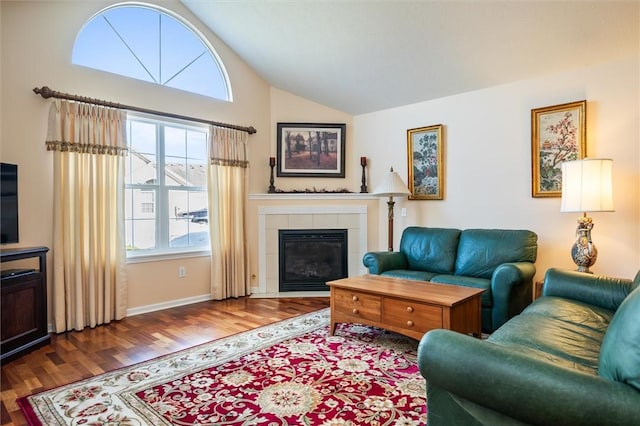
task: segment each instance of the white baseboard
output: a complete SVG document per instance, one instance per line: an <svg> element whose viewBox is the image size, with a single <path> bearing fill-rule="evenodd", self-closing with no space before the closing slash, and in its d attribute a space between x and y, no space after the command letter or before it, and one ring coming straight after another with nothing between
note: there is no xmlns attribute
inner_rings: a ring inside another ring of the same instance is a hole
<svg viewBox="0 0 640 426"><path fill-rule="evenodd" d="M127 316L133 316L146 313L158 311L170 308L176 307L207 301L212 300L210 293L203 295L186 298L181 299L173 300L166 302L127 309Z"/></svg>

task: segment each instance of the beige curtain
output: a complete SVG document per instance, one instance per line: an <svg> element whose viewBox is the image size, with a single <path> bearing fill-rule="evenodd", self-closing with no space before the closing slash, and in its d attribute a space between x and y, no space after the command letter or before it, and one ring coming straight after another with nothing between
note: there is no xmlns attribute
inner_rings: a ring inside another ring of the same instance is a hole
<svg viewBox="0 0 640 426"><path fill-rule="evenodd" d="M124 155L126 151L126 112L94 105L56 100L51 106L46 144L48 150L53 151L54 167L53 295L52 300L56 332L93 327L126 317L127 287L125 270L126 254L124 231Z"/></svg>
<svg viewBox="0 0 640 426"><path fill-rule="evenodd" d="M244 296L250 294L249 265L246 236L246 209L248 169L247 140L249 135L245 132L212 126L210 130L210 165L208 169L208 201L211 249L211 294L213 299L218 300L227 298Z"/></svg>

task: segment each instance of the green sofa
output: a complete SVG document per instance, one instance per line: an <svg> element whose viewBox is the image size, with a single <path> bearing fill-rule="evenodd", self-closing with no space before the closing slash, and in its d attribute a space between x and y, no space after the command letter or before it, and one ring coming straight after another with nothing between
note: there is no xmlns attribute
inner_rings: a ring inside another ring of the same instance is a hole
<svg viewBox="0 0 640 426"><path fill-rule="evenodd" d="M364 255L363 262L371 274L383 275L442 284L452 284L485 289L481 297L482 305L482 331L489 333L496 329L531 303L533 280L536 270L534 265L537 255L537 236L534 232L526 230L480 229L463 230L448 228L408 227L403 232L398 252L369 252Z"/></svg>
<svg viewBox="0 0 640 426"><path fill-rule="evenodd" d="M418 350L419 369L427 382L428 426L454 425L640 425L640 271L633 281L550 268L546 273L542 295L519 315L511 319L484 341L447 330L431 330L421 339Z"/></svg>

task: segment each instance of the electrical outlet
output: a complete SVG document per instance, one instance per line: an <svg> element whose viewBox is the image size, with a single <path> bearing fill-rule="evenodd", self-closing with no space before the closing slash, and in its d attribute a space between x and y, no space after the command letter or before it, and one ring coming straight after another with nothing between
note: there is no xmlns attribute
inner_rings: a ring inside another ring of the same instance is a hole
<svg viewBox="0 0 640 426"><path fill-rule="evenodd" d="M406 208L402 208L401 211L401 215L402 217L406 217L407 215L407 210Z"/></svg>
<svg viewBox="0 0 640 426"><path fill-rule="evenodd" d="M178 268L178 275L181 279L182 278L186 276L186 268L182 266Z"/></svg>

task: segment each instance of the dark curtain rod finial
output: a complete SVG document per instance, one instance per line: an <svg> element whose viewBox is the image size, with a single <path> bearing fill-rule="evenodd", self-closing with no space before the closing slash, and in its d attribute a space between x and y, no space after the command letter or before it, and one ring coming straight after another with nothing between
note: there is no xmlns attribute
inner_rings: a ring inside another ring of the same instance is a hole
<svg viewBox="0 0 640 426"><path fill-rule="evenodd" d="M175 114L158 111L115 103L103 100L64 93L51 90L47 85L40 88L37 87L33 89L33 93L40 95L43 99L56 98L70 100L121 109L163 116L173 118L203 123L225 128L229 128L245 132L251 135L258 132L252 125L247 127L207 120Z"/></svg>
<svg viewBox="0 0 640 426"><path fill-rule="evenodd" d="M47 86L42 86L44 87L40 88L37 87L33 89L33 92L37 94L41 95L42 98L47 99L51 97L52 93L51 89Z"/></svg>

